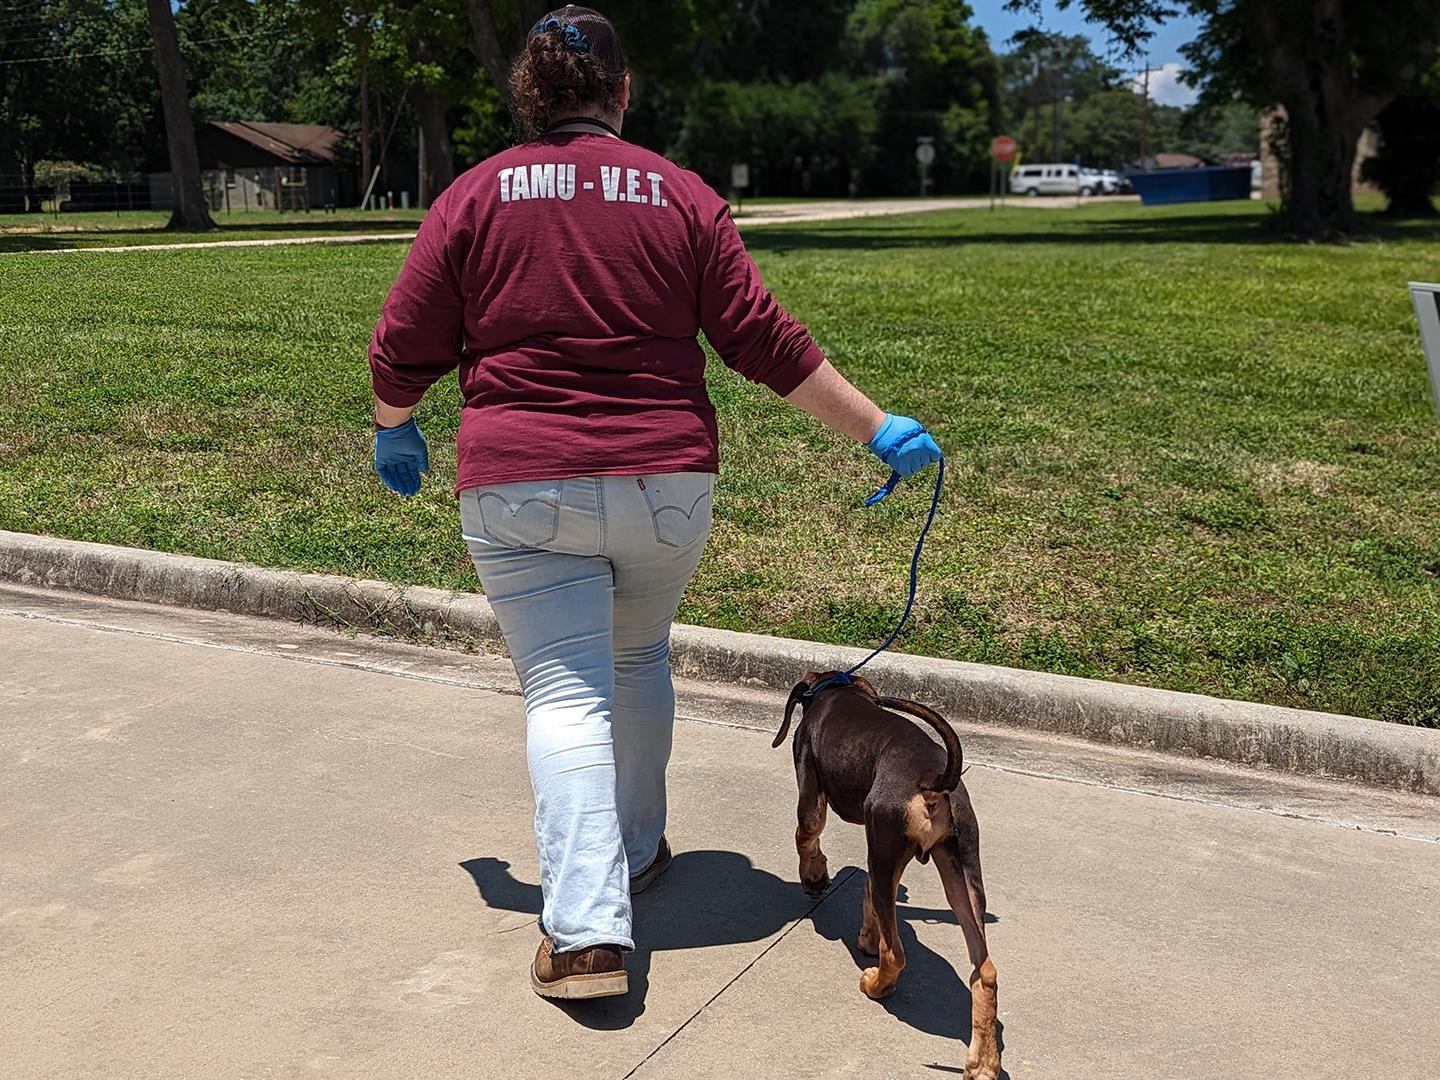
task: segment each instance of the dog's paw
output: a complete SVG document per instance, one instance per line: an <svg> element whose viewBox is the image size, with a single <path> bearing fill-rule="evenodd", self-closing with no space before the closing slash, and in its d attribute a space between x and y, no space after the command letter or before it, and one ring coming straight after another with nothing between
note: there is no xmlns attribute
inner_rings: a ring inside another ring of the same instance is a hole
<svg viewBox="0 0 1440 1080"><path fill-rule="evenodd" d="M879 950L878 934L875 930L863 927L857 938L856 945L857 950L866 956L878 956Z"/></svg>
<svg viewBox="0 0 1440 1080"><path fill-rule="evenodd" d="M824 873L817 879L806 879L802 878L801 883L806 894L814 898L819 898L825 895L831 883L828 873Z"/></svg>
<svg viewBox="0 0 1440 1080"><path fill-rule="evenodd" d="M964 1072L964 1080L997 1080L1001 1072L1000 1051L993 1041L982 1038L977 1034L972 1036Z"/></svg>
<svg viewBox="0 0 1440 1080"><path fill-rule="evenodd" d="M888 985L881 985L881 974L878 967L873 967L865 970L862 974L860 981L860 989L869 998L878 1000L888 996L893 993L896 985L893 981Z"/></svg>

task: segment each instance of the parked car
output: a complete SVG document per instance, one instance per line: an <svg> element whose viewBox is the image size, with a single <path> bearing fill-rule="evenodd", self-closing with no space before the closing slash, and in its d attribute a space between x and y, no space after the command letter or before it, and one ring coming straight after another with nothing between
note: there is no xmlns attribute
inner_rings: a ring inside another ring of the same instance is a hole
<svg viewBox="0 0 1440 1080"><path fill-rule="evenodd" d="M1088 194L1104 195L1113 193L1109 189L1103 172L1093 168L1081 167L1080 174L1082 194L1087 194L1083 189L1088 186L1091 190Z"/></svg>
<svg viewBox="0 0 1440 1080"><path fill-rule="evenodd" d="M1082 170L1074 164L1053 163L1045 164L1021 165L1011 172L1011 191L1033 197L1039 195L1095 195L1099 187L1087 176L1082 176Z"/></svg>

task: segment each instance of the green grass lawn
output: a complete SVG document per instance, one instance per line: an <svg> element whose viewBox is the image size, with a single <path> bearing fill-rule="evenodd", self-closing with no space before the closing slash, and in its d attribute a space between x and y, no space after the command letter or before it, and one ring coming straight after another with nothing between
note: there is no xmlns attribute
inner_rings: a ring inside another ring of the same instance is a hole
<svg viewBox="0 0 1440 1080"><path fill-rule="evenodd" d="M137 211L10 215L0 216L0 253L80 247L121 246L326 235L336 235L413 230L425 216L423 210L364 211L357 209L343 209L333 212L221 211L211 214L219 229L212 233L174 233L164 230L171 214L167 211Z"/></svg>
<svg viewBox="0 0 1440 1080"><path fill-rule="evenodd" d="M921 417L948 453L948 486L922 567L921 594L904 650L1420 723L1440 725L1440 439L1405 281L1440 279L1440 226L1373 223L1373 235L1345 247L1282 244L1263 229L1264 206L1227 204L1159 210L1114 204L1075 211L982 210L751 229L745 237L772 288L844 370L888 408ZM453 377L435 389L420 410L436 471L418 500L392 498L372 475L366 340L406 247L404 244L66 256L0 255L0 528L463 589L475 588L450 491L459 400ZM680 614L691 622L862 645L881 639L904 603L909 553L929 499L928 474L869 511L860 503L885 475L864 449L846 443L716 364L711 383L726 443L713 540Z"/></svg>

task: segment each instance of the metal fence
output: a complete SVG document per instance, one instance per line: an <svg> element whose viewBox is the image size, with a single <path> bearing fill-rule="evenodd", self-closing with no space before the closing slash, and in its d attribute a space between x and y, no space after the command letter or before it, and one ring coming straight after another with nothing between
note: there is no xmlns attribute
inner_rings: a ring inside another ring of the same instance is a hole
<svg viewBox="0 0 1440 1080"><path fill-rule="evenodd" d="M147 182L92 182L81 180L63 181L56 185L27 184L21 177L0 177L0 215L34 214L48 211L67 212L114 212L124 210L147 210L152 208L151 185Z"/></svg>

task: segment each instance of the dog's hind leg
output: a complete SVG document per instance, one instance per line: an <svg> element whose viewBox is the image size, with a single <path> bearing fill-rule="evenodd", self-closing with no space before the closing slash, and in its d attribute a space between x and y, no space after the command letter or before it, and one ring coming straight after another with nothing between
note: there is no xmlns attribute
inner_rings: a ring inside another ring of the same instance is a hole
<svg viewBox="0 0 1440 1080"><path fill-rule="evenodd" d="M984 928L985 900L978 853L978 828L963 829L961 837L951 836L931 851L950 905L964 933L972 969L969 980L972 999L971 1034L965 1072L966 1080L993 1080L1000 1075L1001 1062L996 1025L997 1009L997 978L995 966L989 957Z"/></svg>
<svg viewBox="0 0 1440 1080"><path fill-rule="evenodd" d="M867 811L868 874L865 887L864 914L858 947L864 952L868 943L878 951L878 966L866 969L860 980L860 988L869 998L878 999L891 995L906 959L899 937L896 916L896 895L903 871L918 849L903 833L902 828L893 823L876 824ZM869 930L878 941L866 937Z"/></svg>
<svg viewBox="0 0 1440 1080"><path fill-rule="evenodd" d="M820 787L808 748L799 747L796 754L796 765L799 796L797 815L796 845L799 858L799 874L802 886L807 895L819 897L824 895L830 884L827 861L820 847L819 838L826 824L827 801Z"/></svg>

